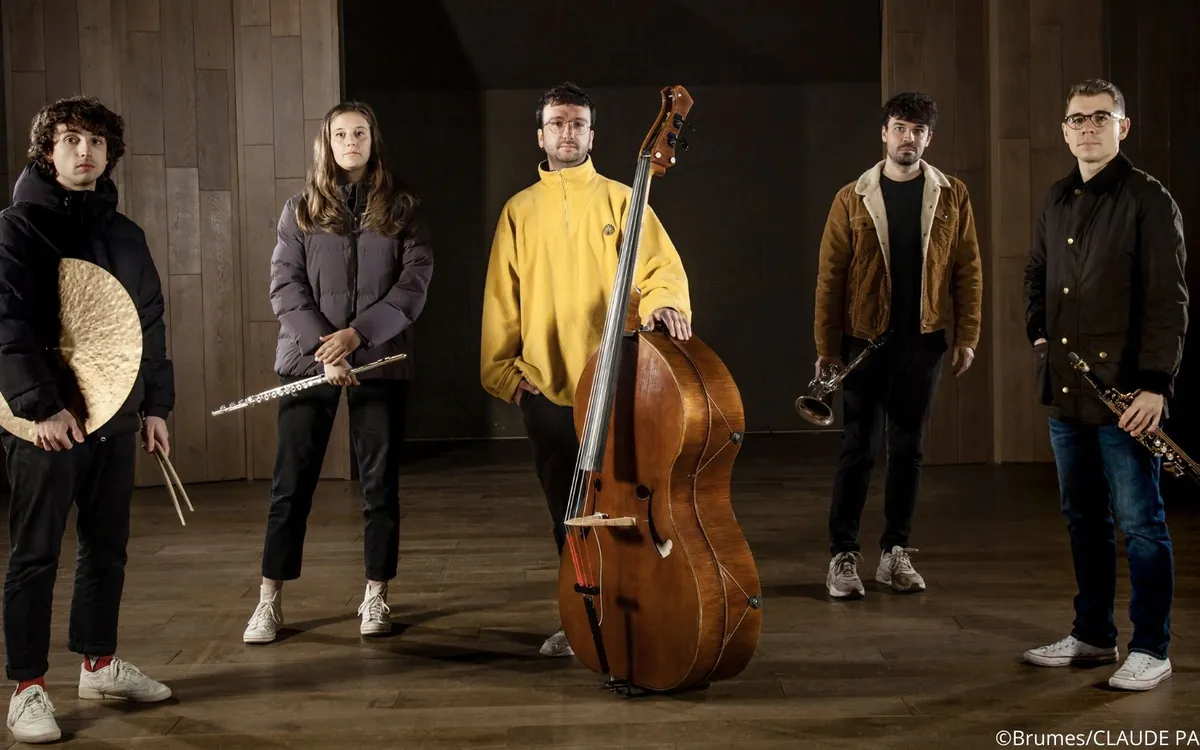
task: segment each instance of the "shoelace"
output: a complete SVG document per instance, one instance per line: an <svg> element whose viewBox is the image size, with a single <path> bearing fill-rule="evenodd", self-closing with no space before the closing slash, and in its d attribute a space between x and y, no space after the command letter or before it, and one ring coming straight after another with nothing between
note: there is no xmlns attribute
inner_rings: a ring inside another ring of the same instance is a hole
<svg viewBox="0 0 1200 750"><path fill-rule="evenodd" d="M361 616L365 611L371 620L381 620L384 613L390 613L390 607L387 605L382 596L377 594L372 596L364 601L359 607L358 612Z"/></svg>
<svg viewBox="0 0 1200 750"><path fill-rule="evenodd" d="M257 627L262 627L269 624L278 624L278 619L272 602L266 601L260 601L248 624Z"/></svg>
<svg viewBox="0 0 1200 750"><path fill-rule="evenodd" d="M21 695L26 696L15 716L15 720L19 720L24 714L29 713L34 720L55 712L55 707L46 693L37 687L29 687Z"/></svg>
<svg viewBox="0 0 1200 750"><path fill-rule="evenodd" d="M1135 676L1140 675L1149 669L1151 665L1151 658L1147 655L1138 652L1134 652L1130 657L1124 666L1120 671L1131 673Z"/></svg>
<svg viewBox="0 0 1200 750"><path fill-rule="evenodd" d="M858 553L843 553L839 558L836 564L836 575L840 578L851 578L856 574L855 565L863 559Z"/></svg>
<svg viewBox="0 0 1200 750"><path fill-rule="evenodd" d="M892 566L893 572L904 573L916 573L912 565L909 553L919 551L914 548L902 548L899 552L895 553L892 558Z"/></svg>
<svg viewBox="0 0 1200 750"><path fill-rule="evenodd" d="M114 658L109 665L113 669L114 682L132 684L137 683L147 678L141 670L132 664L124 662L121 660Z"/></svg>
<svg viewBox="0 0 1200 750"><path fill-rule="evenodd" d="M1072 637L1067 637L1045 648L1047 652L1055 652L1065 650L1074 646L1077 641Z"/></svg>

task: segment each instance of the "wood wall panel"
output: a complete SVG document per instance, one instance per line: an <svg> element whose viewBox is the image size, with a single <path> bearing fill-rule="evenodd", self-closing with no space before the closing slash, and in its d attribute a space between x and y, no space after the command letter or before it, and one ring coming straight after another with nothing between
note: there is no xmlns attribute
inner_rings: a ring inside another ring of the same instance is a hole
<svg viewBox="0 0 1200 750"><path fill-rule="evenodd" d="M167 308L168 350L175 363L177 407L169 422L175 466L186 483L272 476L276 403L213 418L211 410L279 383L272 372L277 324L270 310L266 281L281 204L276 193L299 190L309 161L316 122L340 95L337 0L211 0L3 0L3 45L4 73L0 103L5 125L0 171L7 206L13 181L24 165L31 117L53 99L80 93L97 96L126 119L127 154L113 175L121 195L120 208L143 228L162 281ZM345 417L341 418L322 475L348 479L351 473ZM163 483L156 463L142 455L137 468L139 485Z"/></svg>
<svg viewBox="0 0 1200 750"><path fill-rule="evenodd" d="M1062 138L1060 126L1065 92L1078 79L1103 76L1104 4L1086 0L884 0L883 97L910 88L922 89L937 99L942 116L926 158L944 171L964 180L971 195L984 264L984 329L973 369L957 380L947 368L933 405L926 447L926 463L959 463L983 461L1043 461L1051 459L1044 412L1034 399L1032 362L1023 324L1023 273L1037 210L1048 186L1068 172L1073 162Z"/></svg>
<svg viewBox="0 0 1200 750"><path fill-rule="evenodd" d="M0 62L3 66L0 76L0 121L5 125L0 131L0 136L5 140L0 146L0 210L10 205L9 177L10 152L9 154L10 135L8 131L8 119L6 114L9 108L8 99L9 85L8 43L3 28L4 24L0 20ZM4 11L0 8L0 19Z"/></svg>
<svg viewBox="0 0 1200 750"><path fill-rule="evenodd" d="M1200 119L1200 88L1194 84L1195 72L1200 66L1200 47L1186 30L1200 29L1200 3L1193 0L1152 0L1135 7L1131 3L1108 0L1108 36L1105 41L1109 77L1123 92L1132 126L1122 148L1135 165L1162 182L1170 192L1182 215L1188 252L1186 271L1192 311L1175 395L1170 404L1171 418L1166 431L1193 459L1200 460L1200 388L1193 384L1200 383L1200 329L1195 312L1200 294L1200 264L1197 238L1200 234L1200 143L1191 135ZM1195 494L1186 481L1163 476L1164 496Z"/></svg>
<svg viewBox="0 0 1200 750"><path fill-rule="evenodd" d="M983 5L975 0L884 0L884 28L893 30L884 46L882 102L899 91L921 90L933 97L938 104L939 120L924 158L943 172L963 180L970 194L978 232L988 225L988 185L986 180L987 122L983 104L987 89L987 60L985 54L988 22ZM950 353L946 357L940 383L932 405L924 448L926 464L975 463L988 461L990 449L988 379L991 355L986 327L971 370L956 378ZM987 259L989 248L981 233L981 251ZM947 337L953 344L953 319ZM985 294L990 281L985 270Z"/></svg>
<svg viewBox="0 0 1200 750"><path fill-rule="evenodd" d="M242 197L240 207L243 278L246 291L245 366L261 381L246 384L254 392L280 384L272 372L278 325L268 297L270 261L277 239L277 226L284 201L298 190L311 159L311 140L319 128L309 129L307 119L319 120L340 98L340 64L337 60L337 0L303 0L299 2L272 2L268 0L240 0L236 9L235 41L237 80L237 149L242 167L238 176ZM273 466L276 405L252 409L246 416L250 439L248 464L254 477L269 477ZM348 424L342 413L336 423L322 471L323 478L350 478ZM345 412L344 396L340 411Z"/></svg>

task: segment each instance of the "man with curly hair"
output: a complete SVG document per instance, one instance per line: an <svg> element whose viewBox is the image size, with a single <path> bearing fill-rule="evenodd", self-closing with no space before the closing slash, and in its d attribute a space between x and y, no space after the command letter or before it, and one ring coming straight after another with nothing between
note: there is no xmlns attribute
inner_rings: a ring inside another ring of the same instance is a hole
<svg viewBox="0 0 1200 750"><path fill-rule="evenodd" d="M898 592L923 591L926 583L911 565L909 539L919 485L924 433L946 350L953 346L952 363L959 377L971 366L981 331L982 269L972 208L964 182L938 170L922 158L931 141L938 114L936 103L924 93L906 92L893 96L883 107L880 130L887 156L835 195L821 241L815 308L816 371L819 376L830 365L844 366L872 343L880 344L842 382L845 433L834 482L829 524L831 558L826 581L829 596L840 599L865 594L856 568L861 561L859 529L873 466L887 423L887 473L885 485L885 525L876 580Z"/></svg>
<svg viewBox="0 0 1200 750"><path fill-rule="evenodd" d="M137 437L140 430L146 451L170 450L165 420L174 405L173 368L166 355L164 306L159 277L141 227L117 211L118 196L111 174L124 151L122 118L94 98L76 97L49 104L34 117L30 133L29 162L15 184L12 206L0 213L0 392L14 415L36 423L33 443L0 430L12 492L9 517L10 553L4 591L4 627L7 678L16 681L6 723L16 740L28 743L53 742L61 736L46 689L52 603L61 545L71 505L77 508L78 558L69 624L69 649L83 656L78 689L79 698L156 702L168 698L172 691L114 655L127 556ZM53 354L59 339L57 265L61 258L79 258L102 266L121 282L136 304L143 331L143 359L133 390L119 412L97 432L88 435L66 405L76 400L78 385Z"/></svg>

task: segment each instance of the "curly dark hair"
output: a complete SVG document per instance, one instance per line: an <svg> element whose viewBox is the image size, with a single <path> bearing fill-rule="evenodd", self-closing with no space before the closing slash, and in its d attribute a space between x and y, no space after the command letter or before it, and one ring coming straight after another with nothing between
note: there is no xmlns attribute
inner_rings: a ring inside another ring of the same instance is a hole
<svg viewBox="0 0 1200 750"><path fill-rule="evenodd" d="M882 109L881 124L885 126L892 117L914 123L924 125L932 132L935 128L938 116L938 111L936 103L930 96L920 92L902 92L893 96L884 104Z"/></svg>
<svg viewBox="0 0 1200 750"><path fill-rule="evenodd" d="M564 82L545 91L539 98L535 112L535 118L540 129L543 125L543 111L546 106L573 105L587 107L591 114L591 123L594 128L596 116L596 108L588 94L575 84L571 82Z"/></svg>
<svg viewBox="0 0 1200 750"><path fill-rule="evenodd" d="M106 141L107 159L106 169L102 176L110 174L125 151L124 122L121 116L108 108L96 97L77 96L59 100L42 108L34 117L31 124L27 156L42 173L50 175L55 174L51 156L57 131L59 125L77 128L104 137Z"/></svg>

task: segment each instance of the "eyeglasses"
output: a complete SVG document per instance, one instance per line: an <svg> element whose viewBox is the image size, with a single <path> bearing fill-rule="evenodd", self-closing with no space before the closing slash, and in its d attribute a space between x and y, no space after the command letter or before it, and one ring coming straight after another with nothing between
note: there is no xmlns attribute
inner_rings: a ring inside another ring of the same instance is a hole
<svg viewBox="0 0 1200 750"><path fill-rule="evenodd" d="M556 135L561 135L567 127L568 123L562 120L555 119L545 123L543 128ZM590 123L584 120L574 120L569 123L570 128L575 135L584 135L590 128Z"/></svg>
<svg viewBox="0 0 1200 750"><path fill-rule="evenodd" d="M1105 111L1097 111L1089 115L1080 114L1078 113L1069 115L1062 120L1072 129L1077 130L1082 129L1085 122L1090 120L1095 127L1100 128L1106 127L1111 119L1120 120L1125 119L1125 117Z"/></svg>

